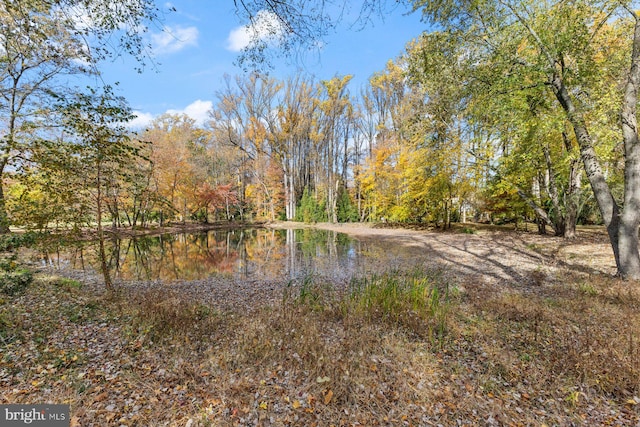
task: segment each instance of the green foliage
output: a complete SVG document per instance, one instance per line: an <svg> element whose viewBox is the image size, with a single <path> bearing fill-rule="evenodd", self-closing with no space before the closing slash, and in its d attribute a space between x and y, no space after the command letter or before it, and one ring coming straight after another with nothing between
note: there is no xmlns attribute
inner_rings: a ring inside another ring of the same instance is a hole
<svg viewBox="0 0 640 427"><path fill-rule="evenodd" d="M310 308L314 311L322 311L328 307L333 298L333 291L331 287L321 285L317 278L311 275L304 276L304 278L300 286L297 298L295 299L296 303ZM287 286L291 288L291 283Z"/></svg>
<svg viewBox="0 0 640 427"><path fill-rule="evenodd" d="M523 214L526 215L531 213L525 202L517 193L516 188L507 181L502 178L502 175L497 174L488 182L482 193L483 198L482 203L483 209L491 214L491 220L498 223L507 222L520 218Z"/></svg>
<svg viewBox="0 0 640 427"><path fill-rule="evenodd" d="M26 233L11 233L0 236L0 252L3 254L0 257L0 293L8 295L14 295L22 292L33 282L33 271L20 266L17 260L17 249L21 247L31 246L36 242L38 235L32 231Z"/></svg>
<svg viewBox="0 0 640 427"><path fill-rule="evenodd" d="M466 227L463 227L461 231L462 231L463 234L476 234L476 229L473 229L475 228L464 226Z"/></svg>
<svg viewBox="0 0 640 427"><path fill-rule="evenodd" d="M39 234L35 232L27 232L25 233L12 233L8 234L0 235L0 252L14 251L21 247L30 247L38 240Z"/></svg>
<svg viewBox="0 0 640 427"><path fill-rule="evenodd" d="M327 219L324 207L324 203L319 203L311 193L308 187L305 187L300 203L296 211L296 220L308 223L313 223L325 221Z"/></svg>
<svg viewBox="0 0 640 427"><path fill-rule="evenodd" d="M370 322L382 321L401 328L414 335L429 338L435 342L445 336L448 316L457 294L457 290L449 285L439 272L416 270L411 272L391 271L380 275L376 274L366 277L352 279L346 293L312 276L306 276L295 295L291 282L285 291L285 302L290 301L299 307L305 307L313 312L332 313L351 320L361 319Z"/></svg>
<svg viewBox="0 0 640 427"><path fill-rule="evenodd" d="M0 271L0 292L10 296L23 292L33 280L33 273L29 270L22 268L17 268L7 271Z"/></svg>
<svg viewBox="0 0 640 427"><path fill-rule="evenodd" d="M76 280L68 278L62 277L58 277L51 283L55 286L66 290L71 290L78 289L82 288L83 284L80 282Z"/></svg>
<svg viewBox="0 0 640 427"><path fill-rule="evenodd" d="M42 176L40 167L47 164L39 154L47 149L40 144L42 139L58 139L60 122L55 100L69 98L77 90L75 85L62 82L71 77L99 75L97 64L102 60L128 54L143 62L148 50L143 35L149 23L158 20L158 10L152 0L125 2L114 8L112 2L104 0L66 0L53 2L48 0L0 1L0 37L3 41L2 57L0 61L0 90L3 94L2 119L5 127L0 146L3 156L0 167L3 195L0 199L0 230L7 233L10 221L15 219L19 225L44 229L50 220L61 218L60 210L64 210L64 204L60 202L56 189L65 195L70 189L56 186L46 178L36 186L21 189L19 201L7 188L16 180L23 180L33 174ZM56 164L65 161L54 156L46 158ZM13 208L12 217L8 217L7 207ZM82 24L78 18L81 14L86 19ZM9 203L13 206L4 206L7 195ZM67 204L71 211L78 206Z"/></svg>
<svg viewBox="0 0 640 427"><path fill-rule="evenodd" d="M353 204L350 196L348 192L344 187L340 187L338 195L337 204L337 216L338 222L342 223L347 222L357 222L359 218L358 215L357 208Z"/></svg>
<svg viewBox="0 0 640 427"><path fill-rule="evenodd" d="M582 282L578 284L578 288L579 292L587 296L593 297L598 295L598 291L596 287L592 284L587 282Z"/></svg>
<svg viewBox="0 0 640 427"><path fill-rule="evenodd" d="M557 67L596 144L595 148L618 203L624 194L619 130L620 90L628 63L630 24L618 15L602 15L604 3L585 2L415 1L409 2L441 26L407 45L407 52L372 77L360 100L349 92L350 75L319 82L297 80L285 83L256 74L230 82L213 114L212 129L206 131L185 115L160 116L145 135L154 147L136 143L123 125L133 115L125 102L110 89L63 93L46 80L42 97L29 95L28 110L10 112L19 126L8 130L7 151L31 161L12 178L6 201L13 224L35 229L46 229L61 224L82 227L95 224L97 201L106 217L133 227L150 220L208 220L213 216L274 219L287 214L302 222L376 220L449 224L462 205L505 221L535 212L520 199L527 196L556 224L575 202L587 210L579 217L583 221L597 221L598 206L579 192L586 184L570 178L577 175L578 140L572 136L568 118L547 82ZM7 52L7 61L24 58L27 65L43 56L43 70L58 60L64 73L86 74L77 58L92 52L78 51L86 39L101 44L115 29L131 43L119 47L137 56L138 34L127 34L134 24L155 18L152 0L140 0L138 10L127 4L115 14L105 0L65 1L61 5L86 5L99 20L82 35L63 25L57 28L50 2L38 0L4 3L5 39L21 32L12 16L32 16L39 28L23 40L13 37L20 52ZM211 190L223 182L233 182L238 201L221 203ZM46 110L54 125L65 125L66 134L49 133L30 117ZM3 87L7 93L19 94L34 88L25 80L15 87ZM556 198L551 196L550 178L557 184ZM48 55L55 46L61 55ZM293 205L302 193L297 212Z"/></svg>

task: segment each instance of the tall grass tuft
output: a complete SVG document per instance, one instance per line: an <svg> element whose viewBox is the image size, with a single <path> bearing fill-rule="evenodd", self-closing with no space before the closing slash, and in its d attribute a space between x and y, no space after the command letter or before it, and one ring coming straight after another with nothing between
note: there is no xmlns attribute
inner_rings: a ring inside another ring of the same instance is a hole
<svg viewBox="0 0 640 427"><path fill-rule="evenodd" d="M346 287L338 285L329 285L311 276L305 278L296 290L290 283L285 292L284 309L290 302L300 309L332 316L337 320L343 319L348 322L358 324L383 322L402 329L417 337L431 339L434 343L445 336L448 316L459 291L445 280L441 272L417 269L409 272L392 270L384 273L352 279Z"/></svg>
<svg viewBox="0 0 640 427"><path fill-rule="evenodd" d="M449 285L440 272L432 271L415 270L408 272L392 271L381 274L352 280L350 285L348 294L344 301L350 313L366 317L369 321L384 321L403 328L419 337L428 337L435 341L440 339L445 335L446 329L447 317L452 306L452 300L457 294L457 290Z"/></svg>

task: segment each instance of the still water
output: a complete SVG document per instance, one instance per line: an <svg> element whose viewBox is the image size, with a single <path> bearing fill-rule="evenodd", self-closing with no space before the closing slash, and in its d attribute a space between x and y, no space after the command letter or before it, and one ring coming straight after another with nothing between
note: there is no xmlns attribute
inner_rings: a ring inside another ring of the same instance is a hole
<svg viewBox="0 0 640 427"><path fill-rule="evenodd" d="M218 275L224 275L239 279L295 279L311 274L330 277L335 280L346 279L378 268L385 250L333 231L309 229L286 230L264 229L235 229L130 238L110 239L107 244L107 261L113 278L123 280L196 280ZM84 242L41 251L38 262L43 265L80 270L98 269L96 243Z"/></svg>

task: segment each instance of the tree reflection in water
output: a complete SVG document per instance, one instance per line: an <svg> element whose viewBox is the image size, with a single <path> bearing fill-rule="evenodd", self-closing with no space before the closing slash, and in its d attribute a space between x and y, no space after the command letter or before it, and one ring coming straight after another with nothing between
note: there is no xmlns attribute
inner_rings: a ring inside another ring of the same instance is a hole
<svg viewBox="0 0 640 427"><path fill-rule="evenodd" d="M193 233L169 234L131 238L112 238L106 242L107 262L114 278L120 280L195 280L217 275L223 275L241 279L293 279L310 274L326 276L336 279L348 278L361 271L363 263L364 244L343 234L332 231L309 229L286 230L264 229L232 229ZM99 268L97 242L72 242L65 244L60 243L42 250L40 262L52 266L83 270Z"/></svg>

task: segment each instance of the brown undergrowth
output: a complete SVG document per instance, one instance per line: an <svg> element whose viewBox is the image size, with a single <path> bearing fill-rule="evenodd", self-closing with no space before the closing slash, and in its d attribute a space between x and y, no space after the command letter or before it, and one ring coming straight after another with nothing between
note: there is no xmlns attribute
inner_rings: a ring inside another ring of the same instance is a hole
<svg viewBox="0 0 640 427"><path fill-rule="evenodd" d="M256 308L241 313L207 305L170 286L124 289L117 298L96 294L95 288L65 279L41 276L21 294L1 296L0 305L0 387L1 403L70 403L73 425L149 425L211 426L262 425L515 425L636 425L640 403L640 292L638 286L602 276L586 279L565 273L553 282L526 288L516 284L497 291L472 283L448 283L438 271L395 272L366 277L336 286L312 277L283 287L271 302L255 301Z"/></svg>

